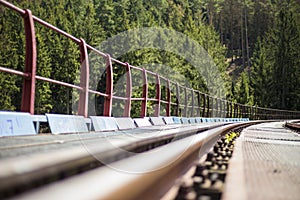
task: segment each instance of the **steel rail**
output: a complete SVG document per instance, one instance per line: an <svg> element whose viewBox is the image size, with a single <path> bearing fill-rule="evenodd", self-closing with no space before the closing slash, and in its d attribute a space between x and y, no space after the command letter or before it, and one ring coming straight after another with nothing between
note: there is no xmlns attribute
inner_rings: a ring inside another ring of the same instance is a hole
<svg viewBox="0 0 300 200"><path fill-rule="evenodd" d="M58 141L34 143L17 145L10 147L6 147L10 153L19 148L23 148L42 147L47 148L47 154L40 152L34 152L28 155L13 157L0 160L1 169L0 174L0 182L6 184L0 184L0 196L4 197L8 194L13 194L15 190L22 190L27 187L31 189L37 182L51 182L67 176L82 172L82 169L89 170L104 165L98 159L105 163L110 163L136 154L171 142L195 134L224 125L224 123L216 123L208 125L198 124L190 125L173 125L134 129L130 131L121 131L122 136L114 134L108 142L103 133L93 133L90 138L80 137L77 139L62 140L63 137ZM89 150L88 143L90 141L99 143L97 147L93 147L92 154ZM55 151L48 146L52 144L61 145L61 149L54 145ZM156 136L147 138L148 134ZM74 145L77 140L79 145ZM130 137L136 133L140 134Z"/></svg>
<svg viewBox="0 0 300 200"><path fill-rule="evenodd" d="M199 156L203 156L208 151L221 135L233 129L251 125L260 122L250 122L246 123L238 123L210 129L199 134L191 135L180 140L175 141L143 153L137 154L128 158L111 163L107 166L104 166L87 171L78 175L54 182L53 184L46 185L35 190L31 190L16 197L26 199L54 199L58 198L63 199L149 199L158 199L171 187L176 179L182 174L188 170L193 163Z"/></svg>
<svg viewBox="0 0 300 200"><path fill-rule="evenodd" d="M288 128L295 131L300 132L300 121L296 120L297 121L290 122L286 122L284 126L287 128Z"/></svg>

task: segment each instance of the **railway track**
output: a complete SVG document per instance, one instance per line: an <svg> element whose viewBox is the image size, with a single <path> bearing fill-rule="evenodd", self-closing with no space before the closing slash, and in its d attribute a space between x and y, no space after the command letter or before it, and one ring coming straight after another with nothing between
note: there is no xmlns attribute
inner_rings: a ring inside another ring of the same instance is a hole
<svg viewBox="0 0 300 200"><path fill-rule="evenodd" d="M187 171L194 163L196 159L205 155L222 135L232 130L248 126L259 122L247 122L243 123L223 123L206 125L170 126L160 129L156 128L142 130L138 129L124 132L120 135L114 134L108 137L103 137L103 133L96 133L88 135L81 134L56 136L47 140L42 136L37 140L31 141L29 137L15 137L20 143L2 147L0 163L2 167L0 174L0 190L1 198L12 197L24 199L51 199L55 198L66 199L138 199L142 197L147 199L160 198L173 185L177 178ZM154 135L150 139L146 136L150 134ZM12 140L8 137L3 139Z"/></svg>
<svg viewBox="0 0 300 200"><path fill-rule="evenodd" d="M297 132L300 133L300 121L293 121L291 122L287 122L285 125L285 127Z"/></svg>

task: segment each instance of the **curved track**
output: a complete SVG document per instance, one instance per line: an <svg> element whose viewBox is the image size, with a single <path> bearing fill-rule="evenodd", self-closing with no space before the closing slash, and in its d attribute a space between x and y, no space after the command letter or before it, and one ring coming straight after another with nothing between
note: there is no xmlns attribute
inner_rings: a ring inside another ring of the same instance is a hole
<svg viewBox="0 0 300 200"><path fill-rule="evenodd" d="M285 128L286 127L299 133L300 131L300 121L294 121L290 122L288 122L285 124Z"/></svg>
<svg viewBox="0 0 300 200"><path fill-rule="evenodd" d="M26 199L54 198L73 199L113 199L123 198L121 199L157 198L161 197L174 183L176 179L190 168L195 160L207 153L221 135L226 133L231 130L251 125L259 122L249 122L245 123L223 124L206 125L172 126L161 131L154 137L146 139L142 137L157 130L148 130L144 133L140 130L132 130L133 133L139 131L139 134L134 135L129 131L123 133L123 135L111 135L108 143L96 133L91 136L85 136L78 139L71 138L70 135L65 135L67 139L60 143L64 147L59 150L51 150L47 153L43 152L38 152L45 148L48 149L50 145L45 145L45 141L40 147L32 152L16 157L3 157L0 163L4 170L0 171L0 178L1 184L0 189L2 197L20 197ZM9 148L11 152L21 150L17 145ZM31 142L27 150L38 145ZM85 144L82 145L82 138ZM134 137L129 137L131 133ZM109 142L111 146L106 146ZM21 148L24 150L23 143ZM80 141L81 145L77 145Z"/></svg>

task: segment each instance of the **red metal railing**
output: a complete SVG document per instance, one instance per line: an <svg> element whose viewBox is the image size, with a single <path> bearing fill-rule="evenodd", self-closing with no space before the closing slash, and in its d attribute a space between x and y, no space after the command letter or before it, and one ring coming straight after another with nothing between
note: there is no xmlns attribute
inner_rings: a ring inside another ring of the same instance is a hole
<svg viewBox="0 0 300 200"><path fill-rule="evenodd" d="M87 44L84 39L79 39L40 19L33 15L30 10L25 9L21 9L6 1L0 0L0 4L19 13L23 18L25 30L26 44L26 51L24 72L6 68L0 66L0 71L17 75L22 76L24 80L23 85L21 111L28 112L34 115L35 90L36 80L44 81L76 89L80 91L78 107L78 114L87 117L88 115L88 97L90 93L104 97L104 116L112 116L112 109L113 101L118 99L124 101L124 107L123 116L130 117L131 108L133 101L141 101L140 117L147 117L147 102L153 102L155 106L154 112L154 116L160 116L162 105L165 105L165 116L177 115L181 115L185 117L211 117L215 116L222 117L247 117L253 119L259 119L300 118L300 112L271 109L249 106L228 101L224 99L216 98L193 89L188 88L148 70L130 65L130 64L119 61ZM80 61L81 65L80 72L80 86L40 76L36 74L37 52L36 47L35 22L58 33L75 42L78 46L80 50ZM105 58L106 72L106 88L105 93L90 89L89 81L90 71L88 51L93 51L98 56ZM120 65L126 69L126 91L124 96L114 96L113 63ZM136 70L142 72L142 97L132 97L132 70ZM149 98L149 89L148 76L155 76L155 98ZM166 98L162 100L162 88L161 81L166 81ZM183 91L184 99L179 98ZM170 90L172 85L175 89L175 91Z"/></svg>

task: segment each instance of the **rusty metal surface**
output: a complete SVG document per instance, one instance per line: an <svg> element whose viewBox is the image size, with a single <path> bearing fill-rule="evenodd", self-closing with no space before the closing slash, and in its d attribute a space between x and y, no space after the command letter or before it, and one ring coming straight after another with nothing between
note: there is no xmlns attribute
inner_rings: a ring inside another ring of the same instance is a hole
<svg viewBox="0 0 300 200"><path fill-rule="evenodd" d="M242 135L236 142L233 156L229 166L223 199L299 199L300 193L299 187L300 185L300 136L293 132L283 127L284 122L272 122L274 123L269 123L251 126L242 131Z"/></svg>

